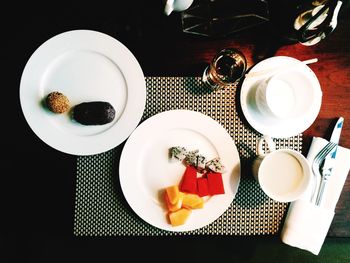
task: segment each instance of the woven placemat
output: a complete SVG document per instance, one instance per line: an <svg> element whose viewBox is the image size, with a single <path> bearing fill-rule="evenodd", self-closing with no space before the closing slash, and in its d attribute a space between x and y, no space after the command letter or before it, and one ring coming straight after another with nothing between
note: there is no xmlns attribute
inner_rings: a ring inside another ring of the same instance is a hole
<svg viewBox="0 0 350 263"><path fill-rule="evenodd" d="M136 235L145 236L168 235L253 235L274 234L278 232L288 204L273 201L264 194L250 173L242 173L239 188L236 197L228 208L217 220L206 226L196 230L184 232L172 232L159 229L150 225L137 216L128 205L120 188L118 174L119 159L123 144L102 154L87 156L78 156L77 161L77 170L75 212L74 234L78 236L121 236ZM224 126L234 140L240 155L242 171L248 171L256 154L255 150L257 141L261 135L250 127L242 117L238 104L238 92L235 86L214 92L210 92L207 88L203 87L199 77L146 77L147 99L142 121L160 112L175 109L187 109L201 112L211 117ZM291 148L301 152L302 144L302 136L298 135L290 138L274 140L278 148Z"/></svg>

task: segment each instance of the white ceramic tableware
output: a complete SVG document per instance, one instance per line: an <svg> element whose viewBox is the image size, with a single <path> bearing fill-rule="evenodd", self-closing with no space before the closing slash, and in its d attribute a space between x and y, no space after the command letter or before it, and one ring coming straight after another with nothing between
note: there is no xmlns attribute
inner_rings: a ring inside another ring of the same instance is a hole
<svg viewBox="0 0 350 263"><path fill-rule="evenodd" d="M131 135L124 146L120 159L119 172L120 185L126 200L135 213L146 222L160 229L177 232L194 230L205 226L211 223L223 214L231 204L238 190L240 179L240 160L238 151L232 138L223 126L213 119L199 112L187 110L171 110L159 113L149 118L139 125ZM209 159L219 157L226 170L222 174L225 194L211 196L206 200L203 208L192 211L190 218L182 225L174 227L167 221L167 211L164 207L163 191L166 187L180 183L185 167L182 162L174 162L169 159L169 149L174 146L182 146L188 149L196 149Z"/></svg>
<svg viewBox="0 0 350 263"><path fill-rule="evenodd" d="M164 9L164 13L167 15L170 15L173 11L178 12L184 11L185 10L189 8L193 2L193 0L166 0Z"/></svg>
<svg viewBox="0 0 350 263"><path fill-rule="evenodd" d="M255 95L255 99L258 110L266 116L272 118L285 119L296 118L300 118L305 114L309 112L312 106L312 101L317 95L308 76L302 71L290 69L279 72L276 73L264 80L258 85Z"/></svg>
<svg viewBox="0 0 350 263"><path fill-rule="evenodd" d="M268 136L264 136L259 140L257 148L258 156L253 165L253 173L264 193L272 199L279 202L291 202L300 198L308 189L311 183L312 176L311 169L306 158L302 154L295 150L289 149L276 149L273 140ZM263 143L266 142L267 151L263 151Z"/></svg>
<svg viewBox="0 0 350 263"><path fill-rule="evenodd" d="M245 78L241 86L240 101L243 114L247 121L255 130L264 135L268 135L274 138L286 138L298 135L310 127L318 115L321 106L322 98L322 93L320 84L316 76L312 70L300 60L291 57L283 56L276 56L263 60L250 69L248 74L250 74L280 67L288 68L288 70L278 71L282 74L286 74L284 78L288 79L287 85L292 85L296 92L304 94L309 97L302 99L296 103L293 111L286 119L282 113L282 118L275 115L267 113L259 108L256 102L257 91L261 84L271 77L275 71L271 70L271 74L260 74L254 77ZM273 99L275 103L273 107L278 107L281 103L276 96ZM288 84L291 80L294 84ZM280 114L277 110L277 115Z"/></svg>
<svg viewBox="0 0 350 263"><path fill-rule="evenodd" d="M49 39L36 50L29 59L22 74L20 86L20 102L25 117L30 127L39 138L52 147L63 152L76 155L88 155L97 154L112 149L124 141L136 127L140 121L143 113L146 101L146 85L143 72L137 60L127 47L113 37L100 32L89 30L73 30L56 35ZM116 113L113 121L104 125L82 125L72 120L71 110L75 105L90 101L107 101L115 108ZM67 96L70 102L71 109L63 114L54 114L45 107L43 102L48 94L56 90Z"/></svg>

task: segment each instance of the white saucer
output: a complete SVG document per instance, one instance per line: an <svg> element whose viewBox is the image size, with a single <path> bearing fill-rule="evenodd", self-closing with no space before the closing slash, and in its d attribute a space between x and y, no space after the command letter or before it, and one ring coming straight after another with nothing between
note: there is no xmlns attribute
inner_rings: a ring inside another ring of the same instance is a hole
<svg viewBox="0 0 350 263"><path fill-rule="evenodd" d="M247 78L243 81L241 89L240 100L243 113L249 124L257 131L262 134L277 138L286 138L298 135L310 127L318 115L321 106L322 98L322 93L320 84L314 72L306 65L294 58L285 56L276 56L264 60L255 65L250 71L249 73L251 73L270 68L272 69L281 66L285 67L292 64L293 71L298 71L306 76L311 84L314 92L314 97L310 102L311 104L309 110L303 115L299 117L286 119L287 120L270 117L265 115L259 111L255 103L255 92L260 82L270 76L268 74Z"/></svg>

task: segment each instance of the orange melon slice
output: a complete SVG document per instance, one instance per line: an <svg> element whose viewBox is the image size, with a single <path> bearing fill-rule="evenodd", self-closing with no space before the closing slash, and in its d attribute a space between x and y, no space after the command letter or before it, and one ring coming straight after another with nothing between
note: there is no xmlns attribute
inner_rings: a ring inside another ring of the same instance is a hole
<svg viewBox="0 0 350 263"><path fill-rule="evenodd" d="M179 198L180 194L179 196L180 191L179 190L178 185L172 185L174 186L170 186L165 189L166 193L168 197L168 201L173 205L174 205L178 202Z"/></svg>
<svg viewBox="0 0 350 263"><path fill-rule="evenodd" d="M196 194L191 194L187 193L183 195L182 206L185 208L192 209L196 209L203 208L204 204L204 202L203 198L202 198Z"/></svg>
<svg viewBox="0 0 350 263"><path fill-rule="evenodd" d="M172 226L177 226L185 224L185 223L190 215L192 211L188 209L184 208L182 208L174 212L171 212L168 214L170 222Z"/></svg>
<svg viewBox="0 0 350 263"><path fill-rule="evenodd" d="M181 207L182 209L182 205L184 193L180 192L179 193L179 197L176 203L175 204L171 204L171 203L168 196L167 192L165 190L164 195L164 199L168 210L172 212L179 210Z"/></svg>

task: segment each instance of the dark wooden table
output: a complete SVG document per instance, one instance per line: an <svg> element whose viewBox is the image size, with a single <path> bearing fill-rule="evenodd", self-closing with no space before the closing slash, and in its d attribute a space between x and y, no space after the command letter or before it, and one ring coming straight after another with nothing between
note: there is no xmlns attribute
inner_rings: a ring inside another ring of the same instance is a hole
<svg viewBox="0 0 350 263"><path fill-rule="evenodd" d="M7 9L9 16L2 17L1 25L7 25L2 32L2 48L1 59L2 69L1 84L2 139L0 143L3 154L2 160L3 168L0 185L1 203L1 220L0 245L10 257L20 248L22 255L30 254L32 250L48 244L69 250L68 246L74 247L77 260L79 256L79 249L83 249L87 241L76 241L73 236L73 229L76 165L76 157L59 152L46 145L31 130L27 124L22 113L19 100L19 84L23 68L31 55L43 42L59 33L74 29L90 29L100 31L115 37L127 46L139 61L146 76L200 76L204 68L217 51L224 47L234 47L240 49L247 58L249 67L265 58L277 55L291 56L301 60L312 58L318 58L320 62L310 65L320 81L323 93L322 108L315 122L303 134L304 143L303 150L307 152L312 136L328 137L337 117L342 116L346 119L339 145L350 148L350 15L348 7L342 12L336 29L331 36L315 46L308 47L297 43L289 43L278 41L274 28L266 24L222 38L209 38L186 34L181 31L181 23L179 14L173 14L169 17L163 16L159 1L145 4L150 1L137 1L122 6L117 4L110 6L76 2L65 5L59 1L48 6L23 5ZM350 237L350 178L348 178L337 206L335 217L329 232L329 237ZM144 238L122 239L124 246L143 241ZM262 237L251 237L247 239L238 238L236 244L244 244L253 246L250 240ZM110 250L115 246L104 242L98 246L103 253L104 244ZM221 244L227 249L231 248L222 241L229 237L222 237ZM173 245L178 241L175 237L169 244ZM160 245L154 238L149 239ZM94 245L89 244L92 250Z"/></svg>

